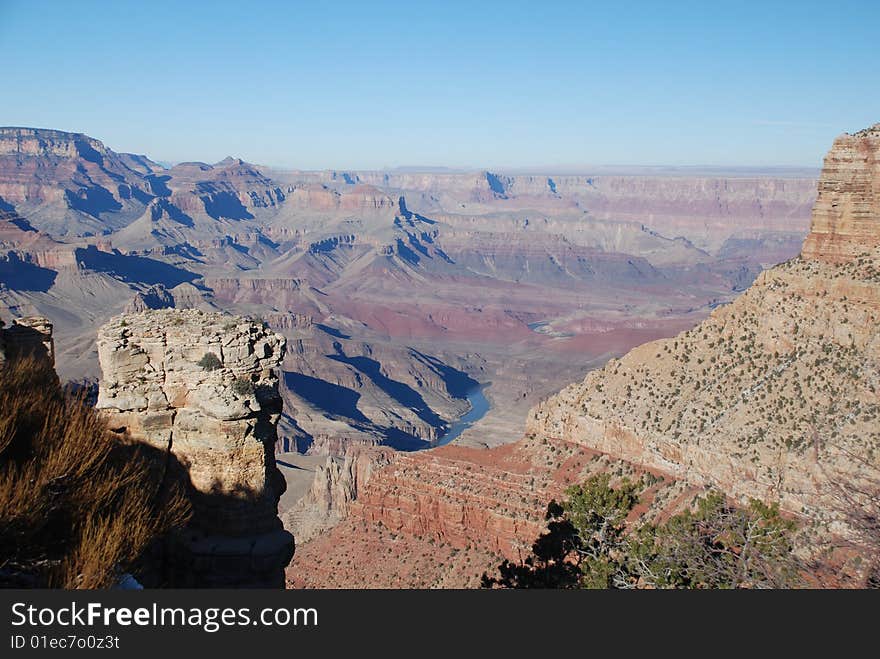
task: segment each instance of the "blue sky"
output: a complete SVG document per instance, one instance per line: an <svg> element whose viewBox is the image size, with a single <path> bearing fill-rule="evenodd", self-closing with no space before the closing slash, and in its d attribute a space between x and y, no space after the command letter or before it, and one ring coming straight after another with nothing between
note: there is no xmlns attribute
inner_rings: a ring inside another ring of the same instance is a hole
<svg viewBox="0 0 880 659"><path fill-rule="evenodd" d="M86 132L116 149L148 154L155 159L215 161L232 154L257 163L304 168L370 168L416 165L479 167L556 167L586 164L709 165L818 165L835 135L880 122L880 1L600 2L439 1L435 2L275 2L256 0L245 2L61 2L0 0L0 125L26 125Z"/></svg>

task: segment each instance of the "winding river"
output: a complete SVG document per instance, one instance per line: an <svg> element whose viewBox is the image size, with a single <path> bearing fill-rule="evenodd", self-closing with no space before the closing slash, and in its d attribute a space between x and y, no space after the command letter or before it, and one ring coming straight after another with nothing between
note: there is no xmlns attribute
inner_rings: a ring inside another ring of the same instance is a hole
<svg viewBox="0 0 880 659"><path fill-rule="evenodd" d="M471 406L469 411L456 420L442 436L436 440L433 446L442 446L448 444L458 438L461 434L484 416L489 410L491 406L483 391L486 385L480 385L466 393L466 397Z"/></svg>

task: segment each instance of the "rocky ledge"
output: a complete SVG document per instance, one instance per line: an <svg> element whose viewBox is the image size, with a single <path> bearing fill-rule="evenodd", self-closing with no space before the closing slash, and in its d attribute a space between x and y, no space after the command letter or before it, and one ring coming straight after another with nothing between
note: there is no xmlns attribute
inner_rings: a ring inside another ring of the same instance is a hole
<svg viewBox="0 0 880 659"><path fill-rule="evenodd" d="M283 570L293 555L293 537L282 529L276 504L286 485L275 463L274 450L282 404L278 388L278 371L285 349L285 338L271 331L264 323L218 313L169 309L117 316L99 330L97 344L102 373L97 406L113 430L144 441L170 453L187 472L194 515L178 550L171 579L177 586L283 586Z"/></svg>
<svg viewBox="0 0 880 659"><path fill-rule="evenodd" d="M54 350L53 325L44 317L15 318L10 326L6 327L4 322L0 319L0 365L8 359L31 356L47 358L54 366Z"/></svg>

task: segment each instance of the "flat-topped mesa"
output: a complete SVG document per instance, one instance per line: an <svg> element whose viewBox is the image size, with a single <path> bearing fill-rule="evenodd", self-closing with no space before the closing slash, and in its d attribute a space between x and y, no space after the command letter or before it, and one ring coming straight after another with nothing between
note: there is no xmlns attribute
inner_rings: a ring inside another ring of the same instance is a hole
<svg viewBox="0 0 880 659"><path fill-rule="evenodd" d="M57 130L20 127L0 127L0 154L72 157L95 154L100 155L107 155L107 150L103 143L98 140L79 133L73 133Z"/></svg>
<svg viewBox="0 0 880 659"><path fill-rule="evenodd" d="M847 262L880 245L880 123L851 135L845 134L837 138L826 157L818 186L818 197L813 209L811 230L803 245L802 258L832 262Z"/></svg>
<svg viewBox="0 0 880 659"><path fill-rule="evenodd" d="M274 448L282 403L278 388L278 371L285 349L285 339L261 323L238 317L200 311L167 309L117 316L99 330L97 343L102 375L97 406L115 432L124 432L169 452L187 469L194 515L180 551L175 554L172 582L181 586L283 586L283 571L293 554L293 537L283 529L276 510L286 484L275 463Z"/></svg>

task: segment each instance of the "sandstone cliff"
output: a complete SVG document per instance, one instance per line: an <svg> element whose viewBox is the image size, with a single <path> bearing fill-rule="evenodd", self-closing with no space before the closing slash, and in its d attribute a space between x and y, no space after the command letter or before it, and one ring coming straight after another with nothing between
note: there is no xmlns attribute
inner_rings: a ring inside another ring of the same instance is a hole
<svg viewBox="0 0 880 659"><path fill-rule="evenodd" d="M837 262L851 261L860 254L880 244L880 124L852 135L845 134L836 139L825 160L818 188L818 196L813 212L811 231L804 244L802 254L803 258Z"/></svg>
<svg viewBox="0 0 880 659"><path fill-rule="evenodd" d="M293 538L281 528L276 508L285 483L275 464L276 427L282 409L278 386L278 370L285 348L285 339L259 323L233 316L190 310L163 310L118 316L99 330L98 351L103 374L97 405L114 431L126 432L172 454L187 470L194 513L175 568L176 585L215 586L278 586L293 551Z"/></svg>

